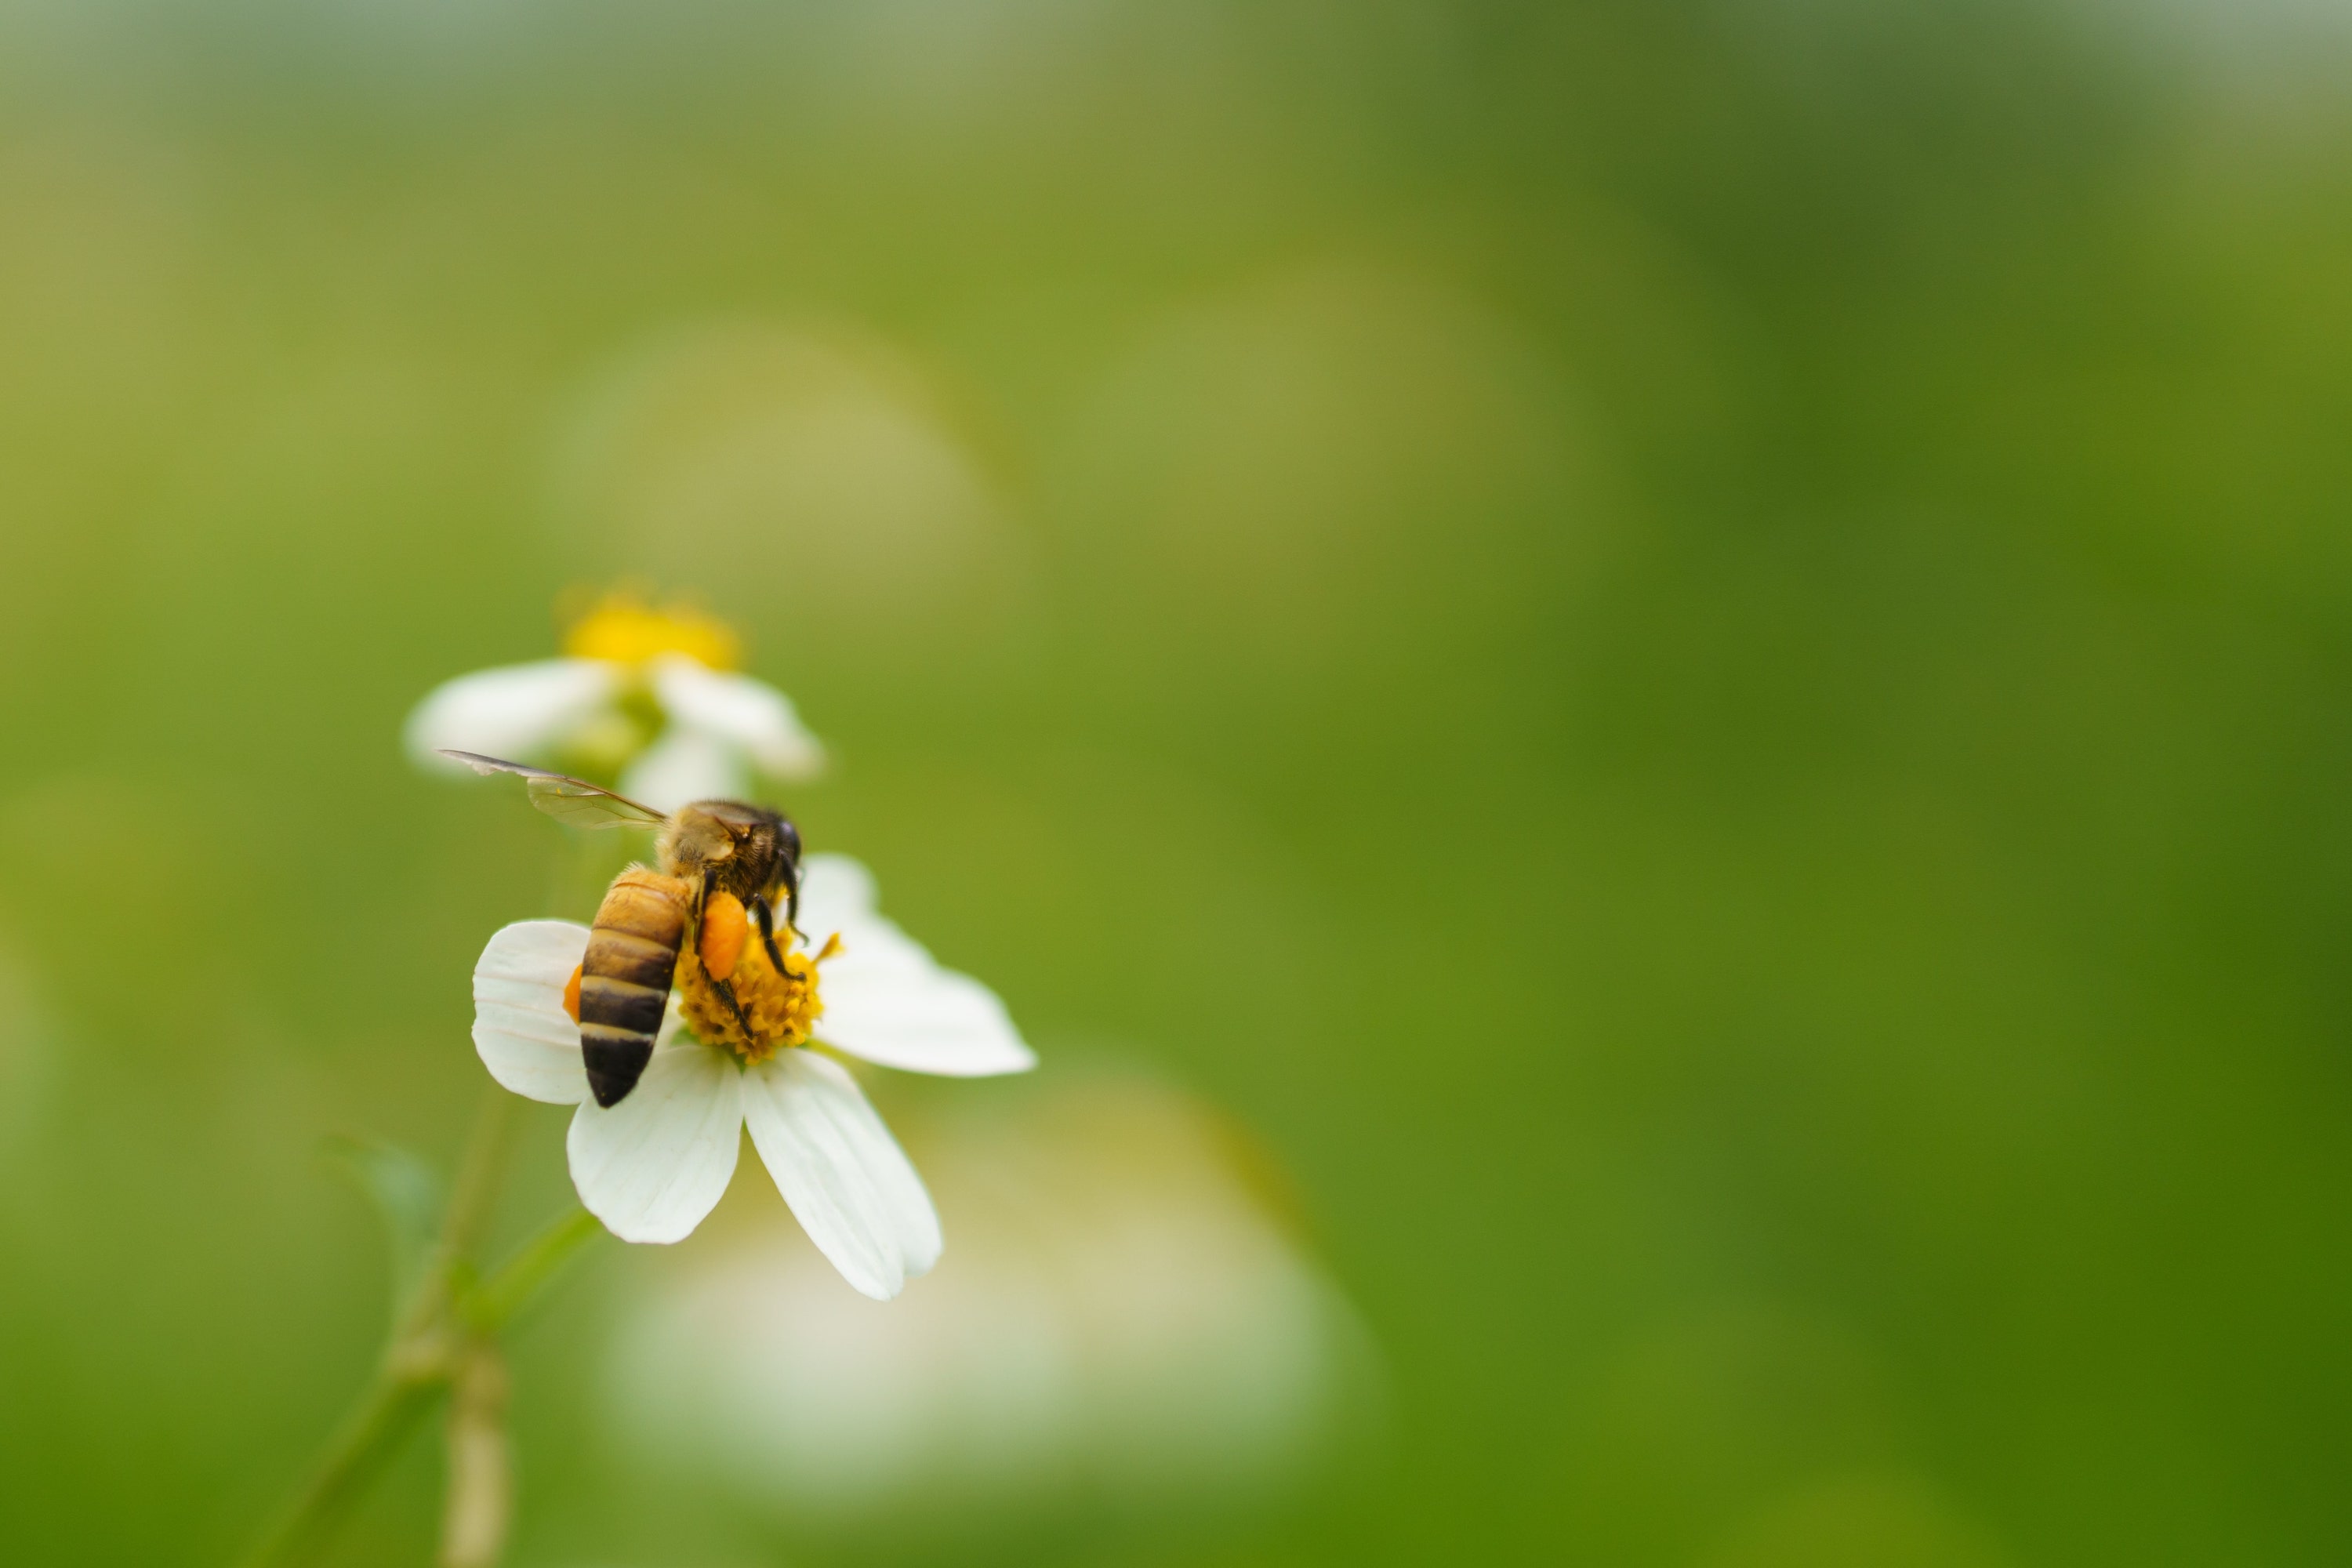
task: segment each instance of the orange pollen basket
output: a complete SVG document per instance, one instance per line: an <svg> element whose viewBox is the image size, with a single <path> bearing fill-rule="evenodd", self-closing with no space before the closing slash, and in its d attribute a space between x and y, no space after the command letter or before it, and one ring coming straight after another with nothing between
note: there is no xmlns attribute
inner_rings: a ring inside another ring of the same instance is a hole
<svg viewBox="0 0 2352 1568"><path fill-rule="evenodd" d="M818 963L839 950L837 938L814 958L802 952L785 952L781 973L770 960L764 944L755 940L741 941L721 981L718 965L698 962L699 953L680 962L677 978L682 1015L699 1038L729 1047L748 1064L764 1061L782 1048L805 1045L824 1008L818 989ZM719 957L728 957L722 937Z"/></svg>

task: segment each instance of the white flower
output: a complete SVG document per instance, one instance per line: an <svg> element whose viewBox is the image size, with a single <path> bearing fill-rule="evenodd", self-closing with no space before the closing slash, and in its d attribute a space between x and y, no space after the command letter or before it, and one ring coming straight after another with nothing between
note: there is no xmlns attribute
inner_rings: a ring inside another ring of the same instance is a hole
<svg viewBox="0 0 2352 1568"><path fill-rule="evenodd" d="M721 624L688 609L649 610L634 599L615 596L604 602L566 634L567 657L478 671L441 684L413 710L404 731L407 750L423 766L443 771L461 766L438 754L443 750L470 751L541 763L582 758L593 772L620 771L621 792L666 811L696 800L750 795L752 771L786 782L812 777L824 765L824 751L782 692L728 668L737 652L733 634Z"/></svg>
<svg viewBox="0 0 2352 1568"><path fill-rule="evenodd" d="M609 1110L593 1103L582 1064L579 1028L564 1005L564 989L583 957L589 930L569 921L532 921L507 926L492 937L475 970L475 1046L494 1078L508 1089L545 1102L578 1105L566 1142L573 1182L583 1204L623 1240L666 1243L686 1237L715 1205L732 1177L743 1127L788 1205L822 1253L862 1293L886 1300L935 1263L941 1247L938 1219L921 1182L849 1074L836 1061L808 1047L787 1047L753 1064L680 1026L675 999L659 1043L634 1092ZM824 1046L888 1067L952 1077L1022 1072L1035 1064L996 996L979 982L948 970L875 909L872 879L856 860L815 855L803 867L799 925L814 941L798 951L820 959L822 1012L814 1032Z"/></svg>

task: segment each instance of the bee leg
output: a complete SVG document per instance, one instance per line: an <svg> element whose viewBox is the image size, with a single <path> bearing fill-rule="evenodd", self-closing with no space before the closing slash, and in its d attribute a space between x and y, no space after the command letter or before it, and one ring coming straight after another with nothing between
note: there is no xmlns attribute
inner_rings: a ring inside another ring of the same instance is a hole
<svg viewBox="0 0 2352 1568"><path fill-rule="evenodd" d="M752 1037L751 1026L729 981L719 979L704 967L702 972L709 981L713 992L723 1001L748 1040ZM699 942L701 912L717 889L718 874L715 868L708 868L705 873L700 897L696 906L697 967L701 967Z"/></svg>
<svg viewBox="0 0 2352 1568"><path fill-rule="evenodd" d="M762 896L753 899L751 905L764 949L776 972L780 976L788 973L781 952L774 938L774 914L767 899Z"/></svg>
<svg viewBox="0 0 2352 1568"><path fill-rule="evenodd" d="M748 1040L752 1035L751 1026L730 983L714 979L710 981L712 990L725 1004Z"/></svg>
<svg viewBox="0 0 2352 1568"><path fill-rule="evenodd" d="M786 924L788 929L805 942L805 933L801 931L797 922L802 871L798 860L796 841L793 856L786 861L778 877L778 881L786 894Z"/></svg>

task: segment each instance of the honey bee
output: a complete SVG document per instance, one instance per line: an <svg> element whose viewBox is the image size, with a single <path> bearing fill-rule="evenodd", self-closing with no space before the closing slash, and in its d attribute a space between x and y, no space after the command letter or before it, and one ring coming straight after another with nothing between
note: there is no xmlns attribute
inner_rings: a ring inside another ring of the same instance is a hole
<svg viewBox="0 0 2352 1568"><path fill-rule="evenodd" d="M583 828L644 827L657 832L657 870L633 866L615 877L600 906L569 1004L579 1023L586 1079L598 1105L610 1108L632 1092L650 1059L674 983L679 984L690 1021L739 1050L756 1052L803 1030L814 995L811 961L779 950L774 901L782 895L788 934L797 921L802 845L796 826L779 811L731 800L699 801L666 815L585 781L481 754L443 751L480 773L510 773L525 778L531 804L559 821ZM755 922L763 965L742 977L756 987L751 1014L737 986Z"/></svg>

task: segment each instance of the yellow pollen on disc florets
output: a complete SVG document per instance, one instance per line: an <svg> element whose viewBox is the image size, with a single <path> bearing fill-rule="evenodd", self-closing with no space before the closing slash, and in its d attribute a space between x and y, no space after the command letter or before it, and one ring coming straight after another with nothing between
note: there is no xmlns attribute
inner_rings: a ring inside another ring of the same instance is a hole
<svg viewBox="0 0 2352 1568"><path fill-rule="evenodd" d="M740 662L740 644L736 633L724 622L680 601L656 610L634 593L619 591L607 595L566 631L563 647L569 656L635 666L667 653L681 653L711 668L730 669Z"/></svg>
<svg viewBox="0 0 2352 1568"><path fill-rule="evenodd" d="M684 1017L699 1039L727 1047L748 1063L762 1062L782 1048L805 1045L824 1008L819 994L818 964L841 950L837 936L814 956L794 951L783 953L784 969L781 975L756 938L747 943L725 984L734 996L732 1008L689 947L679 964L678 986Z"/></svg>

